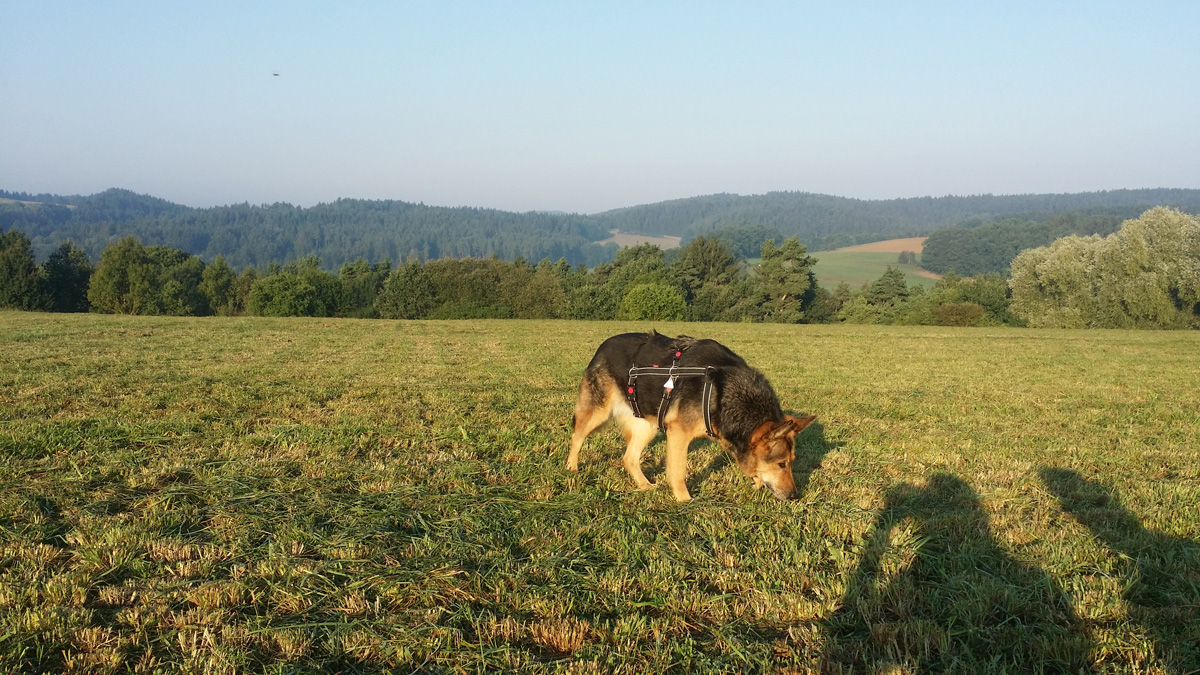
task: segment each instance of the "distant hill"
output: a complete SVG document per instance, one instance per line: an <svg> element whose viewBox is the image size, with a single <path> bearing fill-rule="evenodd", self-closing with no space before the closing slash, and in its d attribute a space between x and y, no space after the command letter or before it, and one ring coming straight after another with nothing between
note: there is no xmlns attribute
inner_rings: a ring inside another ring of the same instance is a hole
<svg viewBox="0 0 1200 675"><path fill-rule="evenodd" d="M0 231L16 228L28 234L41 260L64 240L71 239L96 260L106 244L127 235L137 236L147 245L169 245L210 260L221 254L235 268L281 263L315 253L329 270L360 257L374 263L390 258L395 264L411 256L426 260L447 257L486 257L565 260L590 266L613 259L617 245L600 243L614 230L629 234L681 237L684 243L698 235L715 234L745 257L754 257L764 237L799 236L812 252L894 238L922 236L950 226L976 227L1010 218L1039 222L1059 214L1096 212L1137 214L1158 204L1200 212L1200 190L1182 189L1128 190L1072 194L920 198L870 201L799 192L779 192L749 196L718 194L624 208L591 215L539 212L515 213L492 209L439 207L401 201L343 199L306 208L281 203L255 206L244 204L198 209L117 188L88 196L0 192Z"/></svg>
<svg viewBox="0 0 1200 675"><path fill-rule="evenodd" d="M597 214L593 217L604 229L643 234L680 236L686 241L714 230L736 226L750 226L777 231L786 237L796 235L812 250L825 250L886 239L926 235L937 229L966 223L980 224L1008 217L1043 218L1061 212L1119 208L1139 212L1162 204L1190 212L1200 208L1200 189L1145 189L1068 194L950 196L868 201L801 192L778 192L749 196L722 194L623 208Z"/></svg>
<svg viewBox="0 0 1200 675"><path fill-rule="evenodd" d="M95 260L108 243L128 234L139 237L145 244L173 246L211 261L220 254L234 267L263 266L317 254L326 268L335 270L345 262L361 257L372 263L388 259L398 264L411 255L426 260L444 257L485 257L493 255L510 261L521 256L533 262L546 258L593 265L611 259L618 247L595 243L611 235L586 216L541 212L515 213L489 209L437 207L399 201L341 200L308 208L282 204L254 206L245 204L208 208L192 208L124 190L112 189L90 196L34 195L0 192L0 232L16 227L30 236L37 256L42 259L65 239L75 241Z"/></svg>

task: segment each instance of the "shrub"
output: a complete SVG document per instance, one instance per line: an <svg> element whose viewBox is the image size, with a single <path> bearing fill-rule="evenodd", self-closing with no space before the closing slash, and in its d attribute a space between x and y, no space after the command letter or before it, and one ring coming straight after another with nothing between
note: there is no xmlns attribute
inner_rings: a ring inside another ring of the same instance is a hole
<svg viewBox="0 0 1200 675"><path fill-rule="evenodd" d="M956 302L939 305L931 309L937 325L950 326L980 326L986 313L984 306L971 302Z"/></svg>
<svg viewBox="0 0 1200 675"><path fill-rule="evenodd" d="M639 284L630 289L624 296L617 314L617 319L628 320L649 320L672 321L682 320L686 307L684 299L677 290L668 285L655 283L656 284Z"/></svg>

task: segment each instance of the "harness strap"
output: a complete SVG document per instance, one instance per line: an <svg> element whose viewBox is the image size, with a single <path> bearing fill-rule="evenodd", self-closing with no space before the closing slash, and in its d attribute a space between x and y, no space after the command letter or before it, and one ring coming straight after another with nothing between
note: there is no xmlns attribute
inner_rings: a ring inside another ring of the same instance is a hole
<svg viewBox="0 0 1200 675"><path fill-rule="evenodd" d="M713 429L711 418L711 406L713 386L712 372L716 369L712 366L702 367L679 367L673 364L668 370L658 366L640 367L630 367L627 391L628 401L635 416L641 418L645 417L637 403L636 390L636 380L640 375L667 377L667 381L664 385L664 393L659 405L656 417L659 429L665 433L665 418L674 390L674 377L692 377L701 376L705 378L703 387L702 404L706 433L713 438L717 437Z"/></svg>

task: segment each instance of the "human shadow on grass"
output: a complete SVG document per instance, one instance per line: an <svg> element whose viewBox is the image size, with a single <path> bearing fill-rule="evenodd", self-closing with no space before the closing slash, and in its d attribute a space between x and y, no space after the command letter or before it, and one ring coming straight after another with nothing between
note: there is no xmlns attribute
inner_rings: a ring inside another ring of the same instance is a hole
<svg viewBox="0 0 1200 675"><path fill-rule="evenodd" d="M988 518L974 489L956 476L938 472L922 487L906 483L890 488L838 610L823 623L826 636L821 668L826 672L875 671L897 666L915 672L1090 672L1089 642L1067 596L1045 572L1014 559L997 544L990 533Z"/></svg>
<svg viewBox="0 0 1200 675"><path fill-rule="evenodd" d="M43 521L38 529L42 543L60 548L67 548L66 536L74 527L64 518L61 510L57 503L43 495L32 496L32 501L43 517Z"/></svg>
<svg viewBox="0 0 1200 675"><path fill-rule="evenodd" d="M1042 480L1064 509L1083 525L1117 557L1126 583L1124 592L1129 618L1145 628L1154 639L1156 653L1170 672L1189 673L1200 671L1200 568L1200 542L1150 531L1143 527L1137 516L1124 507L1118 494L1112 488L1084 478L1075 470L1048 467L1040 470Z"/></svg>

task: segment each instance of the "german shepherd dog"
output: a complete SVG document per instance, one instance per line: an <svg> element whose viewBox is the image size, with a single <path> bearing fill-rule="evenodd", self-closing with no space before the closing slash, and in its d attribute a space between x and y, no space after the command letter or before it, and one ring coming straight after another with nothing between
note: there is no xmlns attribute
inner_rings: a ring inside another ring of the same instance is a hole
<svg viewBox="0 0 1200 675"><path fill-rule="evenodd" d="M588 436L610 419L617 419L627 444L622 463L639 489L652 489L641 468L642 453L662 427L666 433L666 481L677 501L688 501L691 497L685 483L689 443L710 433L735 459L742 472L753 480L755 487L766 486L778 500L797 496L792 469L795 436L815 420L816 416L796 417L785 415L769 381L728 348L712 340L680 336L673 339L654 332L616 335L602 342L585 371L574 411L573 432L566 468L576 472L580 450ZM670 377L673 367L689 375ZM674 390L667 392L669 378ZM661 370L647 372L650 366Z"/></svg>

